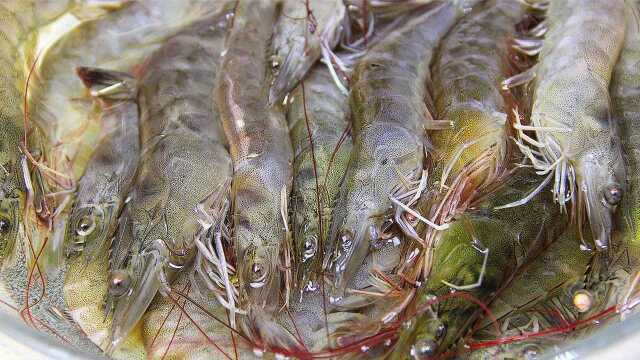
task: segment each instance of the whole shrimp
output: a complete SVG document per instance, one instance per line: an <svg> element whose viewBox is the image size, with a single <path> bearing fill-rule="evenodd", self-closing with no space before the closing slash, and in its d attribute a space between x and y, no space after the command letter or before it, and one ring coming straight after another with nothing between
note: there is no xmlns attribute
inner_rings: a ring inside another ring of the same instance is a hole
<svg viewBox="0 0 640 360"><path fill-rule="evenodd" d="M343 20L346 14L346 4L341 0L285 0L274 31L272 64L277 74L269 92L269 104L274 104L283 99L288 92L292 90L321 56L331 60L328 54L340 41L343 29Z"/></svg>
<svg viewBox="0 0 640 360"><path fill-rule="evenodd" d="M520 126L521 133L519 145L541 175L546 175L545 183L553 180L555 199L564 210L569 203L574 217L580 223L587 217L596 247L602 249L608 246L613 226L613 215L625 189L625 172L619 140L619 135L610 111L609 86L613 69L619 56L624 38L624 1L593 0L585 1L552 1L547 11L547 29L544 41L540 40L526 51L533 54L539 52L537 66L504 82L506 88L533 80L533 99L530 126ZM527 131L535 131L536 139L526 135Z"/></svg>
<svg viewBox="0 0 640 360"><path fill-rule="evenodd" d="M136 100L137 90L135 80L128 74L93 68L82 67L77 69L79 75L94 97L100 100L103 108L101 117L102 135L83 176L77 184L77 193L69 221L68 234L71 251L84 252L86 260L90 262L96 251L109 239L113 236L119 215L133 181L138 162L139 153L138 108Z"/></svg>
<svg viewBox="0 0 640 360"><path fill-rule="evenodd" d="M509 138L510 128L519 116L515 97L500 91L500 82L507 77L509 50L507 39L513 35L515 25L525 13L526 7L520 3L509 1L488 1L460 21L442 42L432 68L433 76L434 107L438 118L450 120L454 127L436 132L432 135L435 163L428 186L441 194L434 201L418 202L418 207L436 223L447 223L470 207L476 199L500 186L511 174L512 147ZM399 217L396 212L396 220L409 236L427 245L423 263L418 265L413 272L417 274L421 268L425 278L429 273L432 262L430 250L446 230L439 230L424 223L411 224L407 220L408 214ZM480 33L476 32L479 27L485 30Z"/></svg>
<svg viewBox="0 0 640 360"><path fill-rule="evenodd" d="M166 290L173 280L193 258L196 252L195 241L203 232L202 213L214 218L226 215L215 212L214 203L228 196L228 185L231 175L231 162L213 103L212 93L216 78L227 15L225 11L205 18L185 28L174 36L145 63L139 77L140 137L142 154L138 167L138 174L121 217L111 259L107 308L114 306L110 351L114 350L136 325L159 290Z"/></svg>
<svg viewBox="0 0 640 360"><path fill-rule="evenodd" d="M247 333L258 338L274 335L265 332L264 321L277 307L281 287L280 262L279 257L286 241L287 213L287 202L292 180L292 149L288 134L285 116L280 108L268 106L269 77L268 64L269 43L278 3L270 0L255 1L240 1L237 7L233 25L228 34L216 92L216 99L225 133L229 142L234 170L232 194L233 208L233 239L237 261L240 297L241 306L246 306L253 315L246 318Z"/></svg>
<svg viewBox="0 0 640 360"><path fill-rule="evenodd" d="M430 83L429 65L441 39L465 12L465 1L447 1L406 24L395 32L388 35L369 50L355 67L351 83L351 99L354 147L351 156L343 190L337 205L331 227L329 253L325 260L325 267L330 268L334 278L331 293L335 301L342 297L348 282L368 252L370 243L383 235L389 222L387 214L391 207L390 193L423 169L424 152L432 146L426 136L425 130L441 124L433 121L424 101L427 96L426 84Z"/></svg>
<svg viewBox="0 0 640 360"><path fill-rule="evenodd" d="M351 146L351 139L347 132L349 111L348 97L341 92L334 84L328 69L320 65L316 65L304 80L292 93L287 115L295 155L293 170L294 177L291 206L293 213L292 217L297 279L296 284L301 296L304 291L315 291L320 286L315 276L321 271L323 243L328 239L331 216L347 167Z"/></svg>

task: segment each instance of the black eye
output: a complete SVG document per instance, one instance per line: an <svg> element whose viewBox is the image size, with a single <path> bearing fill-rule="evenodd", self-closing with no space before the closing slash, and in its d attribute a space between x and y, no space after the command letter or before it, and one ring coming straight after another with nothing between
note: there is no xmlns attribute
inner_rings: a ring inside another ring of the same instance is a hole
<svg viewBox="0 0 640 360"><path fill-rule="evenodd" d="M123 295L127 293L131 285L131 280L129 275L125 271L119 270L111 272L108 283L108 288L109 294L117 297Z"/></svg>
<svg viewBox="0 0 640 360"><path fill-rule="evenodd" d="M268 270L261 261L254 261L250 268L249 279L250 279L249 286L252 288L260 288L264 286L266 282L268 275Z"/></svg>
<svg viewBox="0 0 640 360"><path fill-rule="evenodd" d="M95 224L94 219L92 215L84 215L78 222L76 228L76 234L80 236L87 236L91 234L95 228Z"/></svg>
<svg viewBox="0 0 640 360"><path fill-rule="evenodd" d="M0 234L6 234L10 231L11 225L10 221L5 218L0 218Z"/></svg>
<svg viewBox="0 0 640 360"><path fill-rule="evenodd" d="M346 251L350 249L352 247L353 241L353 237L350 232L345 232L341 235L340 240L340 245L342 249Z"/></svg>
<svg viewBox="0 0 640 360"><path fill-rule="evenodd" d="M447 327L443 324L440 324L436 329L435 335L437 339L442 339L446 334Z"/></svg>
<svg viewBox="0 0 640 360"><path fill-rule="evenodd" d="M536 346L531 345L524 348L522 352L523 358L526 360L534 360L538 358L539 350Z"/></svg>
<svg viewBox="0 0 640 360"><path fill-rule="evenodd" d="M384 234L389 235L391 231L392 226L394 225L394 221L390 219L386 219L381 225L380 231L381 229L381 234Z"/></svg>
<svg viewBox="0 0 640 360"><path fill-rule="evenodd" d="M606 202L610 205L616 205L621 201L623 192L620 186L620 185L613 183L615 184L608 184L604 190L604 198Z"/></svg>

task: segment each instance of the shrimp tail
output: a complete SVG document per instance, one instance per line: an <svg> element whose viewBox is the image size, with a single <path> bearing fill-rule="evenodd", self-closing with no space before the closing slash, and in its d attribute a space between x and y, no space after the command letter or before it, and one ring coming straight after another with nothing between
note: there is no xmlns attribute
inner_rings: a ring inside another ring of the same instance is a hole
<svg viewBox="0 0 640 360"><path fill-rule="evenodd" d="M99 99L107 105L113 101L126 100L130 100L135 98L136 94L137 85L133 76L127 73L92 67L78 67L75 71L85 86L90 92L91 96Z"/></svg>
<svg viewBox="0 0 640 360"><path fill-rule="evenodd" d="M303 343L283 327L270 315L261 307L250 305L247 312L247 316L242 317L239 323L242 330L249 338L252 343L261 345L264 350L268 350L277 353L283 353L287 355L295 354L296 357L304 358L303 354L309 354Z"/></svg>

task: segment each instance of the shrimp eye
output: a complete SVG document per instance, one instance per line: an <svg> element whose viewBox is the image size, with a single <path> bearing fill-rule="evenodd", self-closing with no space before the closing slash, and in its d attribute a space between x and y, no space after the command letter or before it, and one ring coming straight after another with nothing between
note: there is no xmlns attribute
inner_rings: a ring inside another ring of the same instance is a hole
<svg viewBox="0 0 640 360"><path fill-rule="evenodd" d="M437 345L434 341L430 340L420 340L411 347L410 353L413 358L417 360L428 359L435 355L437 349Z"/></svg>
<svg viewBox="0 0 640 360"><path fill-rule="evenodd" d="M618 184L612 183L614 184L609 184L604 190L604 198L606 202L610 205L616 205L621 201L622 197L622 192L623 192L621 188Z"/></svg>
<svg viewBox="0 0 640 360"><path fill-rule="evenodd" d="M446 335L447 329L445 325L443 324L439 324L436 329L435 334L436 339L441 339Z"/></svg>
<svg viewBox="0 0 640 360"><path fill-rule="evenodd" d="M5 218L0 218L0 234L6 234L10 231L11 225L10 221Z"/></svg>
<svg viewBox="0 0 640 360"><path fill-rule="evenodd" d="M124 271L120 270L116 270L111 273L109 278L108 285L108 290L111 295L118 297L123 295L127 293L131 285L131 280L129 275Z"/></svg>
<svg viewBox="0 0 640 360"><path fill-rule="evenodd" d="M84 215L78 222L75 230L77 235L80 236L87 236L91 234L94 230L95 228L95 224L94 217L91 215Z"/></svg>
<svg viewBox="0 0 640 360"><path fill-rule="evenodd" d="M353 237L350 232L345 232L341 235L340 240L340 244L342 249L346 251L347 250L348 250L352 247L353 241Z"/></svg>
<svg viewBox="0 0 640 360"><path fill-rule="evenodd" d="M589 291L583 290L579 290L574 293L573 299L573 304L577 310L577 311L581 313L589 311L592 307L594 302L593 297Z"/></svg>
<svg viewBox="0 0 640 360"><path fill-rule="evenodd" d="M268 272L263 263L255 261L251 266L249 276L250 280L249 286L252 288L259 288L263 287L266 283L266 279L268 274Z"/></svg>
<svg viewBox="0 0 640 360"><path fill-rule="evenodd" d="M381 224L380 231L382 237L389 238L393 235L392 234L391 230L395 222L391 219L385 219L383 223Z"/></svg>
<svg viewBox="0 0 640 360"><path fill-rule="evenodd" d="M539 350L536 346L531 345L526 347L522 350L523 359L528 360L534 360L538 358Z"/></svg>

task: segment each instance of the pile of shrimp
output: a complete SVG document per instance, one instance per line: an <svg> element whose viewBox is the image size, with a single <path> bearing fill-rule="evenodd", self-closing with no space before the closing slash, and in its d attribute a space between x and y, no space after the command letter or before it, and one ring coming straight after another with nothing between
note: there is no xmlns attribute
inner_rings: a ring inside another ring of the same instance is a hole
<svg viewBox="0 0 640 360"><path fill-rule="evenodd" d="M566 346L636 315L640 294L640 192L640 2L629 0L205 0L11 0L0 6L0 93L4 94L0 112L0 306L27 324L88 358L140 359L351 358L392 359L531 359L561 353Z"/></svg>

